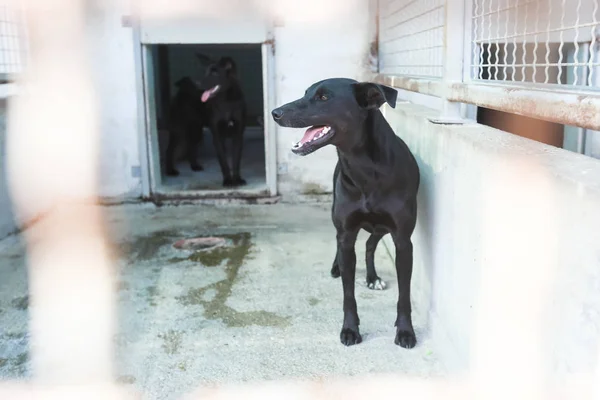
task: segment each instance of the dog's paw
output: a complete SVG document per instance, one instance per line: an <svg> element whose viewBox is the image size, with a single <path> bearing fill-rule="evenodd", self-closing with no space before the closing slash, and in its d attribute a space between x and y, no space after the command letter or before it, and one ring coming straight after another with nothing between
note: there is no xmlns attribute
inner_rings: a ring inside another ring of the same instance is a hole
<svg viewBox="0 0 600 400"><path fill-rule="evenodd" d="M412 349L417 344L416 338L414 332L403 330L397 330L396 336L394 342L395 344L407 349Z"/></svg>
<svg viewBox="0 0 600 400"><path fill-rule="evenodd" d="M167 175L170 176L179 176L179 172L175 169L168 169L166 172Z"/></svg>
<svg viewBox="0 0 600 400"><path fill-rule="evenodd" d="M240 177L234 177L232 181L233 181L233 186L243 186L247 184L247 182L243 179Z"/></svg>
<svg viewBox="0 0 600 400"><path fill-rule="evenodd" d="M367 286L369 289L376 290L382 290L386 289L387 285L383 280L378 277L372 280L371 280L367 278Z"/></svg>
<svg viewBox="0 0 600 400"><path fill-rule="evenodd" d="M340 342L346 346L350 346L361 343L362 342L362 338L358 331L359 330L355 330L348 328L343 328L340 334Z"/></svg>
<svg viewBox="0 0 600 400"><path fill-rule="evenodd" d="M204 169L202 165L198 164L195 164L191 165L192 172L193 171L197 172L199 171L203 171Z"/></svg>
<svg viewBox="0 0 600 400"><path fill-rule="evenodd" d="M234 186L233 180L230 178L225 178L223 181L223 186L225 187L229 187Z"/></svg>
<svg viewBox="0 0 600 400"><path fill-rule="evenodd" d="M339 266L338 264L334 264L331 269L331 275L333 278L337 278L340 277L340 273Z"/></svg>

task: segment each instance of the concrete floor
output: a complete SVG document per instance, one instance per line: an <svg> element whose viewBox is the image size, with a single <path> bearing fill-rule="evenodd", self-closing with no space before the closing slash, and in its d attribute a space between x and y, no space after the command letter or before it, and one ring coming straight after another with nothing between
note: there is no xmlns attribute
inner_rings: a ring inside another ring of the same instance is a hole
<svg viewBox="0 0 600 400"><path fill-rule="evenodd" d="M220 207L198 205L174 207L125 206L106 209L114 240L121 250L118 300L120 313L119 333L115 337L118 349L118 379L143 391L147 399L175 399L201 385L296 378L309 379L337 376L392 372L422 377L440 376L445 371L437 358L425 327L424 314L414 305L414 321L419 343L415 349L405 350L393 344L397 289L393 265L382 242L376 254L376 267L390 289L375 292L364 285L364 234L359 237L356 293L361 320L362 344L347 348L338 342L342 319L342 281L330 278L329 272L335 249L335 237L329 214L329 206L287 205ZM17 236L0 241L0 378L28 378L27 294L24 249ZM202 253L176 249L171 245L179 239L205 235L225 235L229 245L217 251Z"/></svg>
<svg viewBox="0 0 600 400"><path fill-rule="evenodd" d="M191 170L188 162L184 159L177 163L177 168L180 173L178 177L163 176L158 190L166 193L176 191L224 190L222 183L222 174L219 166L210 131L206 130L204 134L204 141L199 150L199 161L205 170L196 172ZM248 184L239 188L247 190L257 190L266 189L266 171L265 158L264 135L262 128L250 127L246 129L241 164L241 174ZM231 147L231 141L227 141L227 146Z"/></svg>

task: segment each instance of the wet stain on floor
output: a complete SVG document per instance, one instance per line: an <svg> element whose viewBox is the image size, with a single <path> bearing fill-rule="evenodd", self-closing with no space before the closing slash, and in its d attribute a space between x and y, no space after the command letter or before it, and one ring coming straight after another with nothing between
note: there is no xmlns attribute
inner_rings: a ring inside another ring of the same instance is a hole
<svg viewBox="0 0 600 400"><path fill-rule="evenodd" d="M29 297L27 296L22 296L16 298L11 301L11 305L16 309L21 310L27 310L29 306Z"/></svg>
<svg viewBox="0 0 600 400"><path fill-rule="evenodd" d="M148 235L136 237L133 241L126 241L121 243L116 246L119 252L120 256L139 261L147 261L155 259L162 247L173 243L174 239L178 237L178 232L174 230L160 230L152 233Z"/></svg>
<svg viewBox="0 0 600 400"><path fill-rule="evenodd" d="M231 235L221 235L232 241L231 246L222 247L209 251L195 253L196 260L206 266L216 266L225 263L226 278L213 284L198 289L190 289L186 295L177 298L181 304L187 306L200 305L204 307L204 317L213 320L221 320L229 327L242 327L254 325L273 327L284 327L290 324L289 319L268 311L262 311L238 312L225 304L230 295L244 261L249 254L252 246L249 232ZM205 293L213 288L216 292L210 301L205 299Z"/></svg>

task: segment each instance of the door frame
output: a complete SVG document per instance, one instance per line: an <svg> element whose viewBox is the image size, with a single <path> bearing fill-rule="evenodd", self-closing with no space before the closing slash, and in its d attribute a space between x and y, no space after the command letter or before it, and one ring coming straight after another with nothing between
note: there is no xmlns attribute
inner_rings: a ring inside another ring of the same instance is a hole
<svg viewBox="0 0 600 400"><path fill-rule="evenodd" d="M238 44L245 44L260 45L262 61L263 104L265 166L265 174L266 186L261 189L251 189L239 188L216 190L163 191L160 186L161 175L158 132L157 127L154 87L154 70L149 47L156 44L146 44L142 42L139 23L134 28L134 36L136 79L138 95L138 139L140 143L140 163L142 186L142 197L159 200L166 199L236 199L273 197L277 196L277 129L269 113L276 105L275 92L275 80L274 43L272 39L259 43L248 43L242 41ZM203 44L200 40L197 44Z"/></svg>

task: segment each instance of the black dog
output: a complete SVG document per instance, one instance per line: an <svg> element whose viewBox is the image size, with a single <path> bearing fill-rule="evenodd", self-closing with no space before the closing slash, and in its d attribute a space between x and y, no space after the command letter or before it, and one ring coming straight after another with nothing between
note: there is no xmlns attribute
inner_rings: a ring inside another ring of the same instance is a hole
<svg viewBox="0 0 600 400"><path fill-rule="evenodd" d="M178 90L171 103L168 116L167 129L169 132L169 142L166 153L166 174L170 176L175 176L180 175L175 166L177 149L185 142L187 156L190 166L193 171L199 171L203 170L202 165L198 163L197 154L199 143L202 142L205 113L205 106L201 100L202 93L196 84L189 77L185 77L176 82Z"/></svg>
<svg viewBox="0 0 600 400"><path fill-rule="evenodd" d="M272 111L273 118L280 126L296 128L309 127L300 141L293 146L292 151L300 155L307 155L326 145L331 144L337 147L338 159L333 178L333 196L332 219L337 232L337 251L331 272L333 277L342 276L344 298L343 303L344 319L340 337L342 343L348 346L361 342L355 294L355 270L356 266L355 241L361 228L371 233L366 245L367 282L370 288L383 288L383 284L375 272L374 255L377 244L385 234L391 233L396 249L395 260L399 293L397 311L395 343L405 348L412 348L417 344L411 318L410 288L413 260L413 250L411 238L416 223L417 207L416 197L420 179L419 169L414 157L405 143L397 137L379 109L386 101L391 107L395 107L397 92L392 88L372 83L360 83L350 79L336 78L318 82L309 87L303 98L282 106Z"/></svg>
<svg viewBox="0 0 600 400"><path fill-rule="evenodd" d="M223 186L236 186L245 185L246 181L240 176L240 168L246 119L246 106L243 92L237 77L237 67L233 59L229 57L223 57L216 62L208 62L207 56L197 55L201 61L208 64L205 76L202 80L201 87L203 91L202 100L207 106L208 122L213 135L213 140L223 177ZM226 148L226 138L232 138L232 172L229 166Z"/></svg>

